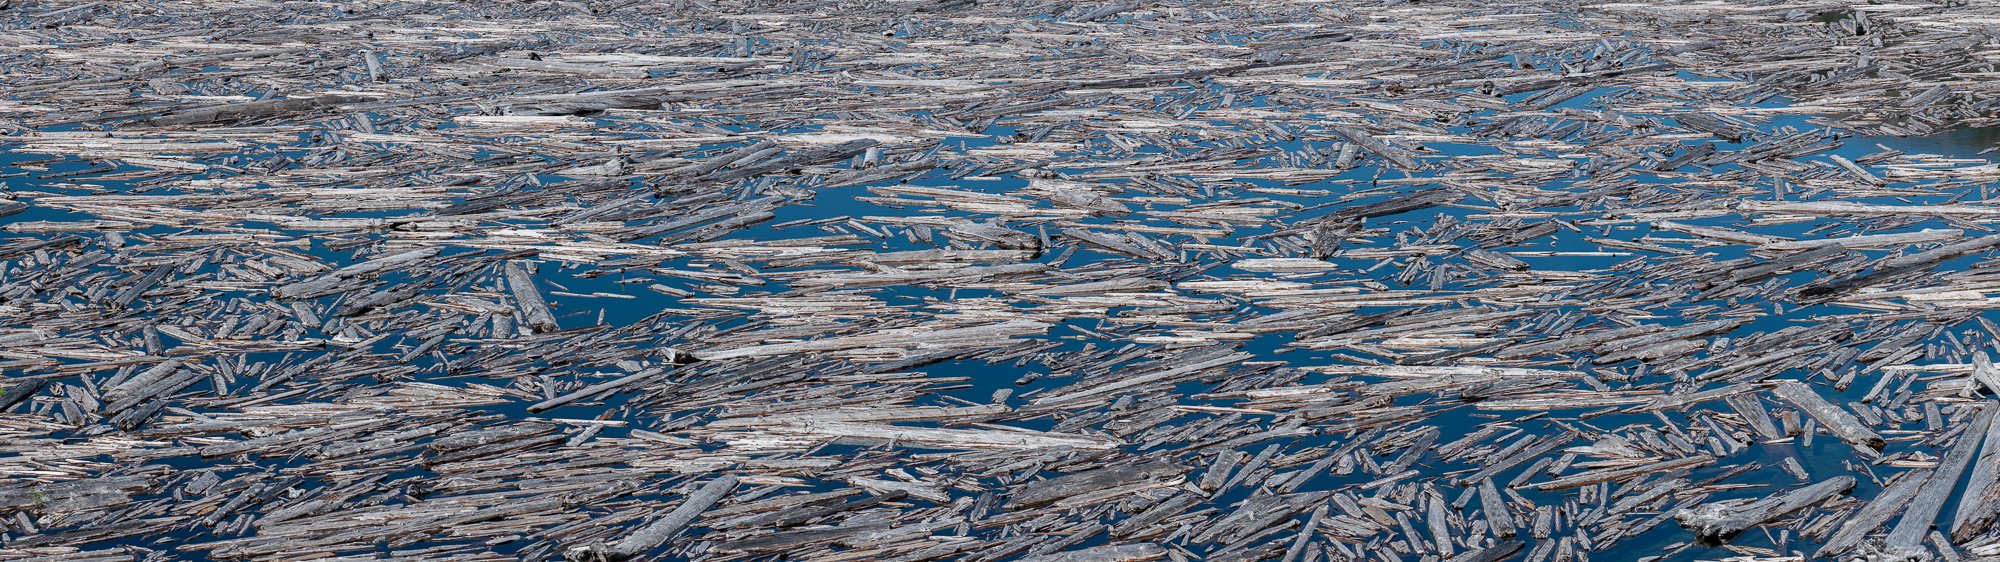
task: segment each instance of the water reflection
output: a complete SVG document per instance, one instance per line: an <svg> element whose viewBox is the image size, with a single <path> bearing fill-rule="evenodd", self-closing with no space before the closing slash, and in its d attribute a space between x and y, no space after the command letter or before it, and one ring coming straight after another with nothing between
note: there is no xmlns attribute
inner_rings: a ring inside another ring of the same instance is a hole
<svg viewBox="0 0 2000 562"><path fill-rule="evenodd" d="M1957 158L1980 158L2000 145L2000 126L1959 126L1920 136L1878 136L1854 137L1848 144L1869 147L1878 144L1908 153L1925 153Z"/></svg>

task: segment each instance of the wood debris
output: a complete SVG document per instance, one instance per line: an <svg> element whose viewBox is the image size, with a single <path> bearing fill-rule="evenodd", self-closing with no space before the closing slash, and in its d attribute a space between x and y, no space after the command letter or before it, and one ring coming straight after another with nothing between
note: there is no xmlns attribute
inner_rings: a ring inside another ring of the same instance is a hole
<svg viewBox="0 0 2000 562"><path fill-rule="evenodd" d="M940 0L877 2L255 2L0 0L0 560L635 560L1432 561L1979 559L2000 556L2000 323L2000 203L1994 203L1999 7L1980 2L1052 2Z"/></svg>

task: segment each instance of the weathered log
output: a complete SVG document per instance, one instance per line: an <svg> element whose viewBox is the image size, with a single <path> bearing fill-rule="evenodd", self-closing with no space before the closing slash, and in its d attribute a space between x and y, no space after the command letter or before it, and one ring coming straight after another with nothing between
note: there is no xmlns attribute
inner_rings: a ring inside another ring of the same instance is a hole
<svg viewBox="0 0 2000 562"><path fill-rule="evenodd" d="M569 560L596 562L618 562L632 558L655 549L683 530L705 511L720 501L734 490L738 484L738 479L732 475L722 475L689 494L674 510L618 540L609 544L599 543L570 549L566 554Z"/></svg>
<svg viewBox="0 0 2000 562"><path fill-rule="evenodd" d="M504 268L507 287L523 314L523 322L536 332L540 333L557 331L561 328L537 288L533 278L529 275L524 266L517 263L508 263Z"/></svg>
<svg viewBox="0 0 2000 562"><path fill-rule="evenodd" d="M1180 474L1184 470L1179 464L1164 460L1153 460L1141 463L1101 468L1028 484L1019 491L1010 495L1009 506L1031 507L1042 505L1089 492L1121 486L1126 484L1151 478L1158 478Z"/></svg>
<svg viewBox="0 0 2000 562"><path fill-rule="evenodd" d="M1785 381L1773 389L1774 394L1792 403L1819 422L1837 437L1853 445L1875 451L1884 446L1884 439L1871 430L1851 413L1823 399L1810 387L1796 381Z"/></svg>
<svg viewBox="0 0 2000 562"><path fill-rule="evenodd" d="M1996 420L2000 420L2000 409L1983 403L1956 443L1932 470L1929 480L1918 492L1895 527L1891 529L1885 540L1886 547L1893 552L1910 552L1919 550L1921 540L1933 529L1946 502L1958 496L1958 485L1967 466L1974 459Z"/></svg>
<svg viewBox="0 0 2000 562"><path fill-rule="evenodd" d="M1403 170L1417 170L1422 168L1422 164L1417 161L1409 152L1391 146L1358 127L1342 125L1332 125L1328 128L1357 145L1383 158Z"/></svg>
<svg viewBox="0 0 2000 562"><path fill-rule="evenodd" d="M1148 543L1133 543L1129 544L1107 545L1062 552L1023 557L1018 559L1022 562L1136 562L1160 559L1168 556L1168 551L1160 546Z"/></svg>
<svg viewBox="0 0 2000 562"><path fill-rule="evenodd" d="M1954 540L1967 541L1993 524L2000 515L2000 416L1987 415L1992 419L1984 430L1984 437L1977 460L1972 463L1972 472L1964 492L1959 497L1959 505L1954 515L1949 529ZM1976 359L1984 360L1984 352L1975 355ZM1970 439L1962 434L1961 440Z"/></svg>
<svg viewBox="0 0 2000 562"><path fill-rule="evenodd" d="M926 329L921 328L885 330L863 335L833 337L801 342L750 346L712 351L696 351L693 356L702 360L720 360L813 352L819 352L874 347L891 347L896 348L925 347L984 346L1013 337L1044 333L1050 325L1042 322L1016 320L993 324L958 328Z"/></svg>
<svg viewBox="0 0 2000 562"><path fill-rule="evenodd" d="M1029 449L1067 447L1083 449L1112 449L1122 444L1114 438L1021 430L1013 431L927 428L844 422L798 422L761 428L762 432L784 435L830 437L873 443L897 443L921 447L963 450L990 449ZM725 438L735 438L725 433ZM742 435L745 440L752 435Z"/></svg>
<svg viewBox="0 0 2000 562"><path fill-rule="evenodd" d="M1684 509L1676 513L1675 517L1683 527L1695 530L1700 537L1707 540L1729 540L1746 529L1784 516L1809 506L1817 504L1853 488L1855 484L1854 477L1840 476L1778 495L1748 502L1717 502Z"/></svg>
<svg viewBox="0 0 2000 562"><path fill-rule="evenodd" d="M371 96L336 94L313 97L266 100L197 108L177 111L147 120L148 125L166 126L215 123L292 115L345 105L374 101Z"/></svg>
<svg viewBox="0 0 2000 562"><path fill-rule="evenodd" d="M1525 542L1510 540L1501 542L1487 548L1465 552L1447 560L1447 562L1497 562L1508 558L1525 546Z"/></svg>

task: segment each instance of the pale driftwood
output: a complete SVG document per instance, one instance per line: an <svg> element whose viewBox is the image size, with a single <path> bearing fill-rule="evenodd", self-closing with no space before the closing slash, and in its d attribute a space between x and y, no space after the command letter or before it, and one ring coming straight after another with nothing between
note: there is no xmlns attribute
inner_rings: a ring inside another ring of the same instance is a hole
<svg viewBox="0 0 2000 562"><path fill-rule="evenodd" d="M1469 551L1448 559L1448 562L1496 562L1507 559L1526 545L1523 541L1507 540L1486 548Z"/></svg>
<svg viewBox="0 0 2000 562"><path fill-rule="evenodd" d="M712 428L744 428L828 422L880 422L937 421L984 417L1007 413L1010 409L1002 405L977 405L960 407L857 408L749 417L735 417L719 419L707 425Z"/></svg>
<svg viewBox="0 0 2000 562"><path fill-rule="evenodd" d="M689 494L674 510L617 541L607 544L596 544L576 548L567 552L568 559L579 561L604 562L615 562L629 559L657 548L689 525L704 512L730 494L738 484L738 479L732 475L722 475Z"/></svg>
<svg viewBox="0 0 2000 562"><path fill-rule="evenodd" d="M2000 409L1983 403L1956 443L1932 470L1929 480L1912 500L1896 526L1892 528L1885 539L1886 548L1893 552L1914 552L1920 550L1920 542L1933 529L1946 502L1954 498L1963 498L1958 492L1958 485L1968 464L1974 460L1996 420L2000 420Z"/></svg>
<svg viewBox="0 0 2000 562"><path fill-rule="evenodd" d="M1184 468L1170 461L1157 460L1137 464L1102 468L1059 477L1026 485L1021 490L1010 495L1009 505L1028 506L1043 505L1066 498L1091 492L1120 486L1133 482L1153 478L1160 478L1180 474Z"/></svg>
<svg viewBox="0 0 2000 562"><path fill-rule="evenodd" d="M1991 525L2000 514L2000 417L1992 414L1993 407L1987 406L1990 422L1984 430L1984 438L1977 459L1972 462L1972 471L1963 494L1958 495L1959 503L1949 528L1953 539L1963 541L1967 540L1979 529ZM1989 366L1983 352L1974 357ZM1966 435L1960 435L1961 443L1970 438Z"/></svg>
<svg viewBox="0 0 2000 562"><path fill-rule="evenodd" d="M1826 558L1840 555L1860 544L1867 534L1876 531L1903 510L1929 480L1929 472L1908 473L1887 486L1845 522L1815 553L1815 557Z"/></svg>
<svg viewBox="0 0 2000 562"><path fill-rule="evenodd" d="M505 266L506 283L510 293L514 298L523 315L522 322L537 332L551 332L561 329L532 278L522 264L510 263Z"/></svg>
<svg viewBox="0 0 2000 562"><path fill-rule="evenodd" d="M212 123L281 116L373 101L374 97L357 95L325 95L325 96L269 100L205 107L175 112L151 119L150 125L179 125Z"/></svg>
<svg viewBox="0 0 2000 562"><path fill-rule="evenodd" d="M1722 502L1706 504L1678 511L1675 516L1682 526L1694 529L1702 538L1712 540L1727 540L1747 529L1819 503L1853 488L1856 482L1853 477L1839 476L1778 495L1753 501L1738 503Z"/></svg>
<svg viewBox="0 0 2000 562"><path fill-rule="evenodd" d="M1991 217L2000 216L2000 207L1976 205L1933 205L1907 206L1836 202L1781 202L1751 201L1742 205L1743 210L1752 212L1820 214L1933 215L1975 217Z"/></svg>
<svg viewBox="0 0 2000 562"><path fill-rule="evenodd" d="M830 421L803 421L757 428L759 432L792 437L849 439L873 443L893 443L930 448L962 450L993 449L1034 449L1060 447L1071 447L1083 449L1111 449L1122 443L1112 438L1021 430L1016 431L928 428ZM734 440L757 440L756 434L738 434L724 433L721 437Z"/></svg>
<svg viewBox="0 0 2000 562"><path fill-rule="evenodd" d="M1328 127L1356 145L1366 149L1405 170L1414 170L1422 168L1422 164L1406 151L1391 146L1358 127L1352 126L1340 125Z"/></svg>
<svg viewBox="0 0 2000 562"><path fill-rule="evenodd" d="M906 328L885 330L865 335L836 337L793 343L769 344L711 351L696 351L694 357L704 360L719 360L800 353L834 351L874 347L897 348L938 348L960 346L987 346L1013 337L1044 333L1050 325L1042 322L1017 320L978 326L930 329L918 328Z"/></svg>
<svg viewBox="0 0 2000 562"><path fill-rule="evenodd" d="M1025 557L1018 559L1024 562L1135 562L1165 558L1170 554L1164 547L1148 543L1109 545L1087 548L1064 552Z"/></svg>
<svg viewBox="0 0 2000 562"><path fill-rule="evenodd" d="M1821 398L1816 391L1802 383L1785 381L1773 389L1774 394L1792 403L1819 422L1837 437L1853 445L1874 450L1880 449L1885 443L1882 437L1871 430L1851 413Z"/></svg>
<svg viewBox="0 0 2000 562"><path fill-rule="evenodd" d="M1965 231L1958 229L1925 229L1915 232L1855 236L1842 238L1787 241L1764 244L1758 247L1759 250L1774 251L1795 251L1808 250L1824 246L1833 246L1849 249L1867 249L1896 247L1923 243L1953 240L1963 237Z"/></svg>

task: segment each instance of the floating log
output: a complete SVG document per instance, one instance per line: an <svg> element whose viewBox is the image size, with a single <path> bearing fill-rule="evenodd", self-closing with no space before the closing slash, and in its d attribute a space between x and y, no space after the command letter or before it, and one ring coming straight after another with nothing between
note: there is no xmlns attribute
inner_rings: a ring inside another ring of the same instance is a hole
<svg viewBox="0 0 2000 562"><path fill-rule="evenodd" d="M1883 438L1871 430L1851 413L1821 398L1818 393L1802 383L1785 381L1773 389L1774 394L1794 404L1820 423L1836 436L1850 444L1876 451L1885 445Z"/></svg>
<svg viewBox="0 0 2000 562"><path fill-rule="evenodd" d="M524 267L517 263L508 263L505 268L506 285L523 314L523 323L537 332L552 332L560 329L552 312L542 297L533 280Z"/></svg>
<svg viewBox="0 0 2000 562"><path fill-rule="evenodd" d="M1839 476L1778 495L1754 501L1738 503L1719 502L1701 505L1679 511L1674 515L1682 526L1695 530L1701 538L1709 540L1727 540L1749 528L1790 514L1803 508L1823 502L1854 487L1855 481L1853 477Z"/></svg>
<svg viewBox="0 0 2000 562"><path fill-rule="evenodd" d="M565 555L570 560L601 562L615 562L629 559L657 548L685 528L704 512L735 490L739 480L731 475L723 475L706 483L692 493L674 510L636 530L618 541L607 544L595 544L570 550Z"/></svg>

